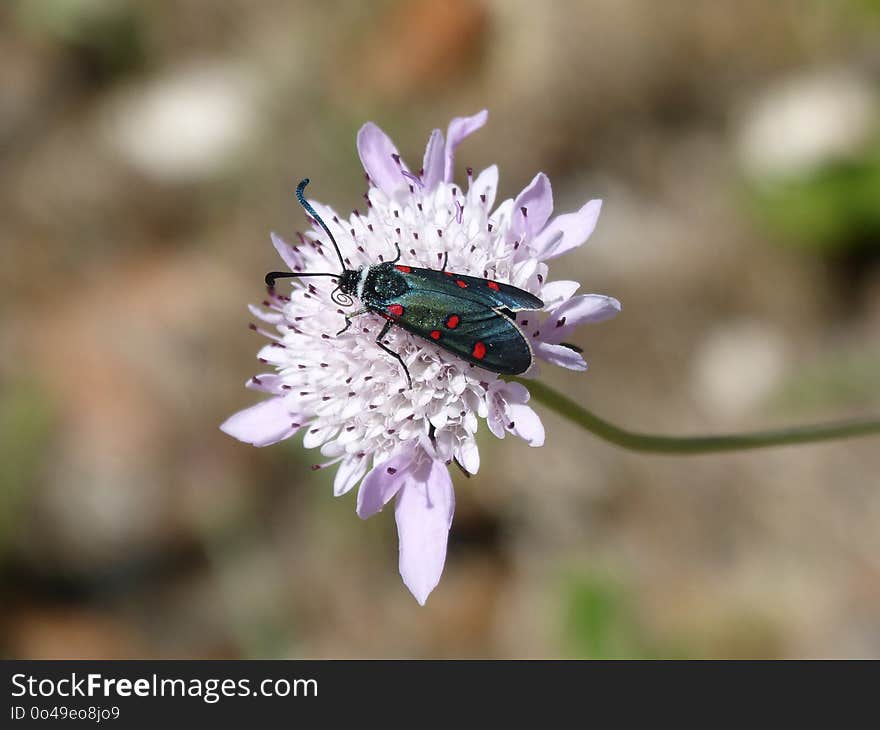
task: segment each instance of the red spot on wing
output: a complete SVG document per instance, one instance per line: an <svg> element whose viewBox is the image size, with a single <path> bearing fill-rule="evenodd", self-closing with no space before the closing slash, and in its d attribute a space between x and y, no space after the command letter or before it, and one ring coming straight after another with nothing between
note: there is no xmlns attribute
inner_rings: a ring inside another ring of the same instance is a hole
<svg viewBox="0 0 880 730"><path fill-rule="evenodd" d="M399 271L403 272L404 273L410 273L411 271L411 267L403 265L396 265L395 268Z"/></svg>
<svg viewBox="0 0 880 730"><path fill-rule="evenodd" d="M486 351L486 347L484 343L479 341L475 343L473 349L472 354L476 359L481 360L485 357Z"/></svg>
<svg viewBox="0 0 880 730"><path fill-rule="evenodd" d="M394 316L399 317L403 315L404 311L404 307L399 304L392 304L387 307L388 312Z"/></svg>
<svg viewBox="0 0 880 730"><path fill-rule="evenodd" d="M438 330L434 330L430 332L430 337L435 340L439 340L442 333Z"/></svg>
<svg viewBox="0 0 880 730"><path fill-rule="evenodd" d="M443 273L447 276L451 277L453 275L452 272L444 271Z"/></svg>
<svg viewBox="0 0 880 730"><path fill-rule="evenodd" d="M496 282L492 281L487 281L487 286L491 289L495 291L499 291L499 286Z"/></svg>
<svg viewBox="0 0 880 730"><path fill-rule="evenodd" d="M457 281L456 279L456 284L461 288L467 288L468 284L459 278Z"/></svg>
<svg viewBox="0 0 880 730"><path fill-rule="evenodd" d="M454 329L460 324L460 319L459 315L455 314L450 314L445 323L446 327L450 329Z"/></svg>

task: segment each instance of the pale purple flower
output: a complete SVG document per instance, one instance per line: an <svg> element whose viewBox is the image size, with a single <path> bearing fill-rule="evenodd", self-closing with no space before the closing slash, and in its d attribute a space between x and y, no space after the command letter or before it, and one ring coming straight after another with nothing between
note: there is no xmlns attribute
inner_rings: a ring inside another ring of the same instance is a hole
<svg viewBox="0 0 880 730"><path fill-rule="evenodd" d="M228 435L262 447L304 431L304 447L319 448L326 461L318 466L337 465L333 493L341 496L360 483L356 512L365 520L394 499L400 549L399 566L402 579L421 605L441 578L454 508L454 493L448 467L454 459L465 471L476 475L481 461L475 438L480 418L497 438L512 432L531 446L542 446L545 435L540 418L530 406L528 388L463 361L427 341L393 327L385 342L403 357L413 379L410 390L401 366L373 342L385 320L374 314L362 315L342 336L334 336L344 325L344 310L331 300L332 279L294 279L289 297L271 289L263 307L250 309L266 325L258 329L272 341L259 352L259 358L276 372L255 376L246 385L272 397L232 416L221 427ZM372 122L362 126L356 144L370 183L367 210L341 218L326 206L310 201L331 229L349 266L354 269L394 258L396 241L403 254L402 263L439 269L447 253L449 271L506 282L535 294L545 302L545 312L520 312L516 318L538 358L575 370L588 368L580 353L565 344L578 324L605 320L620 311L620 302L608 296L576 294L578 282L550 279L547 261L584 243L595 228L602 201L592 200L577 211L551 218L553 203L549 179L540 172L518 196L494 207L499 170L493 165L474 177L469 169L466 190L453 182L454 150L464 138L486 124L487 112L452 120L445 138L439 129L431 133L420 169L407 167L391 140ZM293 248L273 234L272 241L285 264L293 271L335 271L339 263L322 230L314 225Z"/></svg>

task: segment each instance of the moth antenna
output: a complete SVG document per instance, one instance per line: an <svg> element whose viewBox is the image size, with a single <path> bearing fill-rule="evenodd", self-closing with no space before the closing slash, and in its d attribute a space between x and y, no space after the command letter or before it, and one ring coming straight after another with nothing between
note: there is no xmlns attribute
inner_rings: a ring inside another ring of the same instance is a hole
<svg viewBox="0 0 880 730"><path fill-rule="evenodd" d="M265 283L270 287L274 287L274 284L277 279L286 278L295 278L317 276L336 277L340 274L332 273L314 273L310 272L304 273L279 272L274 271L266 274L265 279Z"/></svg>
<svg viewBox="0 0 880 730"><path fill-rule="evenodd" d="M338 245L333 235L325 223L306 199L303 191L310 181L307 177L298 184L296 191L296 197L301 205L313 219L317 221L330 238L338 257L343 271L347 269Z"/></svg>

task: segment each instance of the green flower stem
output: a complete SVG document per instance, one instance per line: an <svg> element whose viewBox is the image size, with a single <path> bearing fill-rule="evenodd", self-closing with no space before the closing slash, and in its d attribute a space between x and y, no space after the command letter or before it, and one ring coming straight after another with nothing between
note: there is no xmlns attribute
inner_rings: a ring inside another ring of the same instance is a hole
<svg viewBox="0 0 880 730"><path fill-rule="evenodd" d="M535 400L606 441L624 448L637 451L672 454L694 454L754 449L785 445L812 443L823 441L880 434L880 419L856 420L738 434L726 434L706 436L667 436L632 432L614 425L594 414L553 389L537 381L512 378L527 387Z"/></svg>

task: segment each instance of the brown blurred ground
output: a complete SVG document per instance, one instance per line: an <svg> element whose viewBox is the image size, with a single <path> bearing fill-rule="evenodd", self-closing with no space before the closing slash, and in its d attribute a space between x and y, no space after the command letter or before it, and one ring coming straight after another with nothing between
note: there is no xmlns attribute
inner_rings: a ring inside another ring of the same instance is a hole
<svg viewBox="0 0 880 730"><path fill-rule="evenodd" d="M533 3L518 0L343 3L74 0L14 1L0 6L0 384L0 653L14 657L682 656L879 656L880 644L880 457L876 439L727 456L666 458L620 452L546 413L548 443L539 451L483 434L483 471L457 487L458 506L445 576L425 608L418 608L397 577L395 524L388 513L361 524L351 495L334 501L327 476L307 470L314 457L292 442L260 451L226 438L216 427L229 413L256 400L241 384L258 366L245 303L262 299L261 275L277 265L267 232L290 234L303 223L290 191L298 179L311 176L317 197L347 211L364 190L353 135L368 118L383 126L410 160L419 160L430 129L487 106L490 124L459 149L459 168L500 164L502 196L515 195L540 168L551 176L558 211L571 210L592 196L605 198L602 220L590 243L557 266L557 275L622 299L623 315L580 334L592 370L582 375L545 368L547 380L614 421L669 433L735 430L880 411L880 225L872 211L880 209L880 9L869 0L835 3L715 2L662 5L645 0ZM762 132L761 120L793 120L782 135Z"/></svg>

